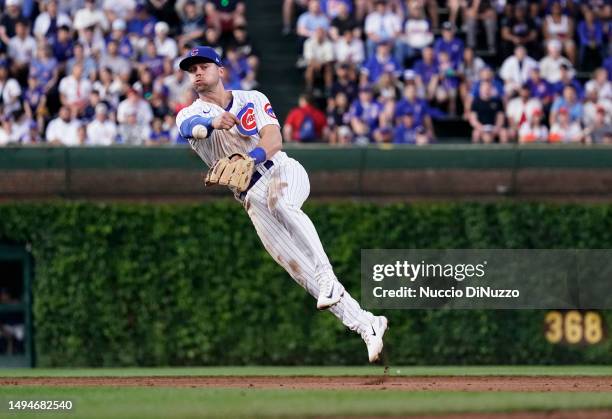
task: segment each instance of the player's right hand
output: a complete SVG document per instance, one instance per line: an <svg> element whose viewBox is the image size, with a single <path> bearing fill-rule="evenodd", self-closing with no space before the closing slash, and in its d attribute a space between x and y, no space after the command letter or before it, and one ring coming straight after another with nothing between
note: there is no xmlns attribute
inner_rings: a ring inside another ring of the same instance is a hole
<svg viewBox="0 0 612 419"><path fill-rule="evenodd" d="M212 127L216 129L223 129L227 130L231 129L235 125L240 123L236 116L229 112L224 112L213 119L212 123Z"/></svg>

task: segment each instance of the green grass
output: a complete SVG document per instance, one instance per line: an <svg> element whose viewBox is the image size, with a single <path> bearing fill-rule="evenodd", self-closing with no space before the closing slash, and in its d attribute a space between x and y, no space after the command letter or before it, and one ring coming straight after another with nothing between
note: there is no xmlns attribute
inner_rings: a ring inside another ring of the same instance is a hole
<svg viewBox="0 0 612 419"><path fill-rule="evenodd" d="M492 412L496 411L612 408L612 393L517 393L505 392L493 393L425 392L373 391L369 392L357 391L226 389L127 388L33 388L4 388L0 390L0 418L31 416L20 412L16 414L8 411L8 400L71 400L74 406L72 414L44 412L44 417L113 418L146 418L253 417L256 412L259 417L282 416L295 417L337 415L398 415L452 412Z"/></svg>
<svg viewBox="0 0 612 419"><path fill-rule="evenodd" d="M101 376L254 376L276 375L281 376L375 376L382 375L384 371L383 366L323 367L312 367L243 366L239 367L191 367L169 368L117 368L55 369L51 368L19 369L0 369L0 377L20 377L37 376L60 377ZM389 366L389 376L484 376L488 375L519 376L525 375L530 376L612 376L612 366L592 365L588 366L435 366L425 367Z"/></svg>
<svg viewBox="0 0 612 419"><path fill-rule="evenodd" d="M524 410L612 409L612 392L591 393L537 392L530 393L510 392L454 392L432 391L407 392L392 390L344 390L236 389L143 387L112 388L108 387L7 387L0 387L0 418L33 417L55 418L60 417L85 418L170 418L183 419L201 417L317 417L331 415L355 416L366 415L416 415L428 413L501 412ZM106 369L62 369L0 370L0 375L7 377L30 376L113 376L268 375L288 376L293 375L327 376L382 375L383 367L233 367ZM465 375L609 375L612 382L612 366L527 366L503 367L390 367L390 375L420 376ZM34 414L8 410L8 400L71 400L74 405L73 411L56 413L49 412Z"/></svg>

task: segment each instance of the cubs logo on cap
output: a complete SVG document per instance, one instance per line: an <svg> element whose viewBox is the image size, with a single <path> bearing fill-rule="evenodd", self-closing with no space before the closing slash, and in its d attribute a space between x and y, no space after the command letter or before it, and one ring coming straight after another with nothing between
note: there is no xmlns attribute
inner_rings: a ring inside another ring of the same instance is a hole
<svg viewBox="0 0 612 419"><path fill-rule="evenodd" d="M208 46L199 46L192 49L187 57L184 58L180 61L179 66L183 71L188 71L190 67L194 64L201 62L210 62L215 64L218 66L222 65L220 57L214 49Z"/></svg>
<svg viewBox="0 0 612 419"><path fill-rule="evenodd" d="M255 117L254 106L253 102L249 102L238 112L237 117L240 122L237 128L240 133L248 136L257 134L257 126Z"/></svg>

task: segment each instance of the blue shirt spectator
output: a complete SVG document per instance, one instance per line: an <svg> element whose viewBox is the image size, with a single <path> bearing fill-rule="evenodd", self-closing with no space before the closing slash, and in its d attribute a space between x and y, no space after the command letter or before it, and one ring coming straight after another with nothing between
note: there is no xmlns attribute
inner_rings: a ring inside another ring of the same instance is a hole
<svg viewBox="0 0 612 419"><path fill-rule="evenodd" d="M375 83L384 72L389 72L397 76L401 73L402 67L391 55L382 56L378 54L369 58L363 65L361 71L368 76L368 81L371 83Z"/></svg>
<svg viewBox="0 0 612 419"><path fill-rule="evenodd" d="M401 115L401 121L396 127L394 131L393 143L398 144L417 144L417 136L424 133L424 127L415 123L414 118L412 113L409 112Z"/></svg>
<svg viewBox="0 0 612 419"><path fill-rule="evenodd" d="M378 126L379 116L382 111L383 107L379 102L373 100L367 102L356 99L351 106L349 112L352 118L357 118L359 119L369 126L371 132L375 130Z"/></svg>
<svg viewBox="0 0 612 419"><path fill-rule="evenodd" d="M418 60L415 64L413 69L420 77L424 84L428 84L432 77L436 74L438 70L437 66L435 62L427 63L423 60Z"/></svg>
<svg viewBox="0 0 612 419"><path fill-rule="evenodd" d="M458 66L463 60L464 44L462 40L455 37L452 24L446 21L443 25L443 36L435 41L434 48L435 55L438 56L440 52L446 52L455 66Z"/></svg>
<svg viewBox="0 0 612 419"><path fill-rule="evenodd" d="M412 101L405 97L398 101L395 108L395 116L399 117L406 114L409 114L413 115L415 125L424 125L424 121L426 117L430 114L430 109L428 104L426 100L421 98L416 98Z"/></svg>
<svg viewBox="0 0 612 419"><path fill-rule="evenodd" d="M136 16L128 21L127 26L127 30L129 34L134 34L140 37L153 38L154 34L154 27L157 22L155 18L149 15L144 5L140 4L136 6Z"/></svg>
<svg viewBox="0 0 612 419"><path fill-rule="evenodd" d="M551 108L551 113L558 113L561 108L567 109L571 122L579 122L582 120L583 112L583 107L582 103L576 100L572 104L564 97L560 97L555 100Z"/></svg>

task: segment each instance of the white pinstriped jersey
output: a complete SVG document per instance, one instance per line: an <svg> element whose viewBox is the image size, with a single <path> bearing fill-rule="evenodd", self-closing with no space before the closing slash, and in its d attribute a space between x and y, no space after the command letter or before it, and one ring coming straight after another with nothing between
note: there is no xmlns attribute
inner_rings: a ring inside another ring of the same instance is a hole
<svg viewBox="0 0 612 419"><path fill-rule="evenodd" d="M206 140L196 140L188 137L189 144L209 167L219 159L235 153L247 153L256 147L260 139L259 132L264 126L272 124L280 126L268 99L263 93L257 91L231 90L233 98L227 110L213 103L206 102L198 98L189 106L181 110L176 117L176 123L180 130L181 122L192 116L197 115L213 118L227 111L237 116L241 123L228 130L214 130ZM279 151L276 155L285 153Z"/></svg>

